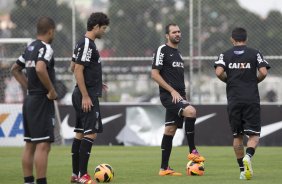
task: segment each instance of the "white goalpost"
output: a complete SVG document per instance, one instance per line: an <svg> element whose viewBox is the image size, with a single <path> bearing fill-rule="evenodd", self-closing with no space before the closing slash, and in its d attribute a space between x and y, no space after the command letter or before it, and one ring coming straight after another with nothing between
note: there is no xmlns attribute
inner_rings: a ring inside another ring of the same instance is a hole
<svg viewBox="0 0 282 184"><path fill-rule="evenodd" d="M27 44L31 43L33 39L31 38L0 38L0 44L15 43L22 43Z"/></svg>

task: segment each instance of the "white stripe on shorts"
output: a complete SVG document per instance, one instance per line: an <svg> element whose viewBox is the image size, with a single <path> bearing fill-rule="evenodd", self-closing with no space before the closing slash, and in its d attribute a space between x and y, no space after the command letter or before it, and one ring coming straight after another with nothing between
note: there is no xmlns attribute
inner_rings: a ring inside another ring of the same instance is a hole
<svg viewBox="0 0 282 184"><path fill-rule="evenodd" d="M37 141L50 139L50 136L45 136L47 137L34 138L31 139L31 141Z"/></svg>
<svg viewBox="0 0 282 184"><path fill-rule="evenodd" d="M254 131L249 129L245 129L247 130L244 130L244 132L254 132L252 133L260 134L261 132Z"/></svg>
<svg viewBox="0 0 282 184"><path fill-rule="evenodd" d="M171 121L169 122L165 122L165 124L170 124L175 123L175 121Z"/></svg>

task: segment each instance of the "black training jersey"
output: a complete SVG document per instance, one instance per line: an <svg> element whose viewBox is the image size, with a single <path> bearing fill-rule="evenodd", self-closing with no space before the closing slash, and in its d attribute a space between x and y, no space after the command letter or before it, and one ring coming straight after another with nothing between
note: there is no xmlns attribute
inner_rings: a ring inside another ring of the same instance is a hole
<svg viewBox="0 0 282 184"><path fill-rule="evenodd" d="M94 90L94 95L97 96L101 96L102 94L102 72L101 61L99 53L93 40L90 39L86 37L85 37L79 41L76 46L74 50L72 61L76 63L84 66L84 76L85 84L88 89L90 89Z"/></svg>
<svg viewBox="0 0 282 184"><path fill-rule="evenodd" d="M53 54L53 50L51 47L51 45L40 40L35 40L29 45L27 47L22 55L18 58L17 63L17 64L26 69L26 73L28 80L28 94L46 94L49 92L48 91L41 82L37 75L35 67L38 60L39 61L44 61L46 64L49 77L52 83L54 84L55 80L55 74L54 65L55 63Z"/></svg>
<svg viewBox="0 0 282 184"><path fill-rule="evenodd" d="M218 61L215 61L215 67L219 66L223 67L227 75L227 84L226 88L227 96L228 103L233 102L252 102L259 103L260 99L258 89L257 70L262 67L266 67L268 70L270 67L267 61L263 57L261 53L257 50L243 46L236 46L219 55Z"/></svg>
<svg viewBox="0 0 282 184"><path fill-rule="evenodd" d="M180 53L177 49L170 47L167 45L161 45L156 51L153 56L153 60L152 69L158 69L160 72L160 74L165 81L172 87L176 90L183 96L185 96L185 92L184 73L184 63L182 57ZM159 89L160 89L160 93L169 93L165 89L160 86Z"/></svg>

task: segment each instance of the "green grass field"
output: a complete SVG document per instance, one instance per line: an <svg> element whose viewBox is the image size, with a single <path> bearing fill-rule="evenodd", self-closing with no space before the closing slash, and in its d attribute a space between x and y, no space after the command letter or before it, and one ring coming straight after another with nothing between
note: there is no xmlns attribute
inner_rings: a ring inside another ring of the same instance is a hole
<svg viewBox="0 0 282 184"><path fill-rule="evenodd" d="M175 177L169 176L161 177L157 175L160 164L160 147L134 147L112 146L93 146L88 171L92 175L95 166L101 163L108 163L115 169L115 177L112 183L117 184L162 184L166 183L177 184L191 183L204 184L216 184L259 183L264 184L268 183L275 184L282 183L282 147L259 147L253 160L254 178L249 181L245 181L239 180L239 171L232 147L197 147L206 158L205 167L206 172L204 176L186 176L185 173L187 147L174 147L172 152L170 164L176 171L181 171L184 175L180 177ZM69 183L69 179L71 172L71 155L69 146L53 146L49 157L48 174L48 184L65 184ZM1 166L0 173L1 183L6 184L18 184L23 183L22 179L21 162L21 157L22 147L0 147L0 160Z"/></svg>

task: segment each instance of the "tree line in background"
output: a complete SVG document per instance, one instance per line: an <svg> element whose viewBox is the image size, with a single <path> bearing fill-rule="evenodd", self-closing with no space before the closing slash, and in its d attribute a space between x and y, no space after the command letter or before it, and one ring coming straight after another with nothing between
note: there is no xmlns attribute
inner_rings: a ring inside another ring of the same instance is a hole
<svg viewBox="0 0 282 184"><path fill-rule="evenodd" d="M54 52L56 57L71 57L73 47L72 42L72 10L68 4L62 3L57 3L57 0L46 0L42 1L38 0L15 0L15 6L11 12L11 20L15 25L15 29L12 30L12 38L34 38L36 34L36 27L35 23L40 16L48 16L52 18L56 23L57 29L53 45ZM78 14L76 17L76 37L80 36L81 38L81 33L85 32L85 24L80 19Z"/></svg>
<svg viewBox="0 0 282 184"><path fill-rule="evenodd" d="M154 50L159 44L164 43L164 27L167 23L174 22L181 26L183 39L180 47L183 56L189 56L189 0L109 0L109 4L108 13L110 17L110 28L108 33L103 40L104 44L105 56L127 57L128 56L151 56ZM197 5L198 1L194 0L194 44L195 55L198 55L198 45L200 44L202 49L201 54L205 56L213 56L231 46L229 39L231 30L235 27L240 26L244 27L248 30L250 46L261 49L264 55L280 55L282 48L282 34L280 26L282 21L281 13L277 11L271 11L265 19L260 18L259 16L240 7L237 1L231 0L217 1L201 0L200 10ZM72 32L71 7L64 3L57 3L57 1L15 0L16 6L11 12L11 18L16 27L12 32L12 37L18 38L23 37L34 37L35 31L34 23L39 16L46 15L52 17L56 22L58 28L55 41L53 46L57 56L62 57L71 57L72 45ZM76 14L76 37L79 38L85 31L85 20L79 19L79 11ZM198 15L201 15L201 30L198 30Z"/></svg>
<svg viewBox="0 0 282 184"><path fill-rule="evenodd" d="M153 50L164 40L164 26L170 22L174 22L180 25L182 31L183 41L181 45L182 55L189 56L189 0L181 0L183 7L177 7L177 1L173 0L148 0L144 1L140 0L131 1L125 0L110 0L109 12L111 19L111 30L109 33L109 40L107 47L115 49L116 56L139 56L150 55ZM199 41L202 48L201 54L205 56L211 56L218 55L220 51L224 50L231 46L229 39L231 30L235 27L240 26L244 27L248 30L250 46L262 49L264 55L280 55L281 48L282 34L280 30L280 26L282 19L281 13L277 11L273 11L268 14L267 18L263 19L257 15L242 8L237 1L232 0L216 1L202 0L200 10L197 5L198 1L194 1L194 45L195 55L197 55L197 46ZM201 15L201 30L198 30L198 15ZM157 25L162 25L162 29L159 31Z"/></svg>

